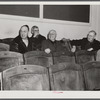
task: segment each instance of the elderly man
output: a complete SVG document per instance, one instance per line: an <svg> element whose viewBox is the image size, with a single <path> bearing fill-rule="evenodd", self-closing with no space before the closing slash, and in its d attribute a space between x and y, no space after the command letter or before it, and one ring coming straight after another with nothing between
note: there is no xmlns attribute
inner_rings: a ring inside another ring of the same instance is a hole
<svg viewBox="0 0 100 100"><path fill-rule="evenodd" d="M32 50L41 50L41 44L43 40L46 40L46 38L40 34L39 33L39 28L37 26L33 26L31 29L31 31L32 37L30 38L32 42Z"/></svg>
<svg viewBox="0 0 100 100"><path fill-rule="evenodd" d="M47 40L43 41L42 44L42 50L46 52L46 53L55 52L64 51L65 48L62 46L61 42L56 40L57 34L55 30L50 30L47 36Z"/></svg>
<svg viewBox="0 0 100 100"><path fill-rule="evenodd" d="M32 50L32 44L28 36L29 30L29 26L27 25L22 25L24 26L20 26L22 27L20 28L18 36L15 38L14 39L11 44L10 49L12 51L19 52L20 53L24 53Z"/></svg>
<svg viewBox="0 0 100 100"><path fill-rule="evenodd" d="M93 29L92 31L89 31L88 35L87 33L87 37L79 40L74 40L70 41L70 42L72 46L74 52L76 48L76 46L80 46L81 48L81 50L92 51L96 51L100 49L100 42L95 39L96 35L96 33Z"/></svg>

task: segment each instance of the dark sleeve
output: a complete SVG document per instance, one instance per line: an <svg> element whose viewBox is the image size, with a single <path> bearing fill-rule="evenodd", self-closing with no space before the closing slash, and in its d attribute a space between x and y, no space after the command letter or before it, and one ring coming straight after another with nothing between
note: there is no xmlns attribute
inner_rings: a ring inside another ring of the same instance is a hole
<svg viewBox="0 0 100 100"><path fill-rule="evenodd" d="M45 39L42 43L41 48L42 52L43 51L47 48L47 41Z"/></svg>
<svg viewBox="0 0 100 100"><path fill-rule="evenodd" d="M56 51L59 52L65 52L66 51L66 47L63 45L61 41L56 41L57 46L56 47Z"/></svg>
<svg viewBox="0 0 100 100"><path fill-rule="evenodd" d="M36 48L38 49L36 50L41 50L42 48L42 42L47 39L43 36L42 35L40 43L38 44Z"/></svg>
<svg viewBox="0 0 100 100"><path fill-rule="evenodd" d="M44 38L43 36L43 40L46 40L45 36Z"/></svg>
<svg viewBox="0 0 100 100"><path fill-rule="evenodd" d="M10 45L10 51L12 51L19 52L18 45L19 44L14 41L16 40L13 40Z"/></svg>
<svg viewBox="0 0 100 100"><path fill-rule="evenodd" d="M31 37L29 38L31 51L35 51L36 49L36 47L34 43L34 39L35 38Z"/></svg>
<svg viewBox="0 0 100 100"><path fill-rule="evenodd" d="M80 40L70 40L70 42L71 46L75 45L76 46L81 46L83 41L83 39L78 39Z"/></svg>
<svg viewBox="0 0 100 100"><path fill-rule="evenodd" d="M28 51L32 51L33 49L32 50L33 46L32 39L30 38L28 39L29 41Z"/></svg>
<svg viewBox="0 0 100 100"><path fill-rule="evenodd" d="M64 40L60 40L61 44L62 45L65 50L66 48L66 51L70 51L71 49L70 43L69 40L63 41Z"/></svg>
<svg viewBox="0 0 100 100"><path fill-rule="evenodd" d="M41 43L45 40L47 39L43 36L41 34L39 38L39 39Z"/></svg>
<svg viewBox="0 0 100 100"><path fill-rule="evenodd" d="M96 51L100 49L100 42L96 40L96 41L93 47L94 50L92 51Z"/></svg>

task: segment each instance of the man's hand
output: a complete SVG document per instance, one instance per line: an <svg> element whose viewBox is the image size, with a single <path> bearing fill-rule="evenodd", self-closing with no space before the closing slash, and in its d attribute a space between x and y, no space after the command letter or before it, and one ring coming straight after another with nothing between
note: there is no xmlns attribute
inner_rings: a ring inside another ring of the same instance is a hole
<svg viewBox="0 0 100 100"><path fill-rule="evenodd" d="M45 52L48 54L52 51L48 48L44 50L46 51Z"/></svg>
<svg viewBox="0 0 100 100"><path fill-rule="evenodd" d="M74 46L71 48L71 52L75 52L76 50L76 46Z"/></svg>
<svg viewBox="0 0 100 100"><path fill-rule="evenodd" d="M93 49L94 48L91 48L87 49L87 51L92 51Z"/></svg>

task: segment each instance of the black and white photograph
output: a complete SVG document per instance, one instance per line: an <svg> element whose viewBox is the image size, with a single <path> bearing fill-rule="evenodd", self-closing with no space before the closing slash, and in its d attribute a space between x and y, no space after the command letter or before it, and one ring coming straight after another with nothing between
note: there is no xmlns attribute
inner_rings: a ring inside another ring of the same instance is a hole
<svg viewBox="0 0 100 100"><path fill-rule="evenodd" d="M51 2L10 2L6 3L0 2L0 92L7 91L26 91L37 92L35 91L44 92L52 92L52 94L61 94L65 92L71 91L78 92L84 91L88 91L93 92L91 91L100 92L100 2L96 3L90 2Z"/></svg>

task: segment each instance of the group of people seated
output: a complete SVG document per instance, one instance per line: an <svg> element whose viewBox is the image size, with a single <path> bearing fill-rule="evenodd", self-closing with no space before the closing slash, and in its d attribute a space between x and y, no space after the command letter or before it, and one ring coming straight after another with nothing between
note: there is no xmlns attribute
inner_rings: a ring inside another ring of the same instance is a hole
<svg viewBox="0 0 100 100"><path fill-rule="evenodd" d="M62 39L58 41L57 39L56 41L57 33L55 30L50 30L47 35L47 38L43 36L39 33L39 28L37 26L33 26L31 29L31 32L32 36L30 37L28 37L29 31L30 30L28 25L24 25L20 28L18 36L15 38L13 40L10 46L10 51L16 51L14 52L24 53L30 51L45 51L46 53L59 52L59 51L66 52L70 50L71 52L75 52L76 51L76 47L79 46L80 46L81 50L92 51L96 51L100 49L100 41L99 41L95 39L96 35L97 35L95 31L93 30L88 33L86 38L81 39L77 40L69 40L65 38ZM68 44L68 40L69 42L69 47Z"/></svg>

